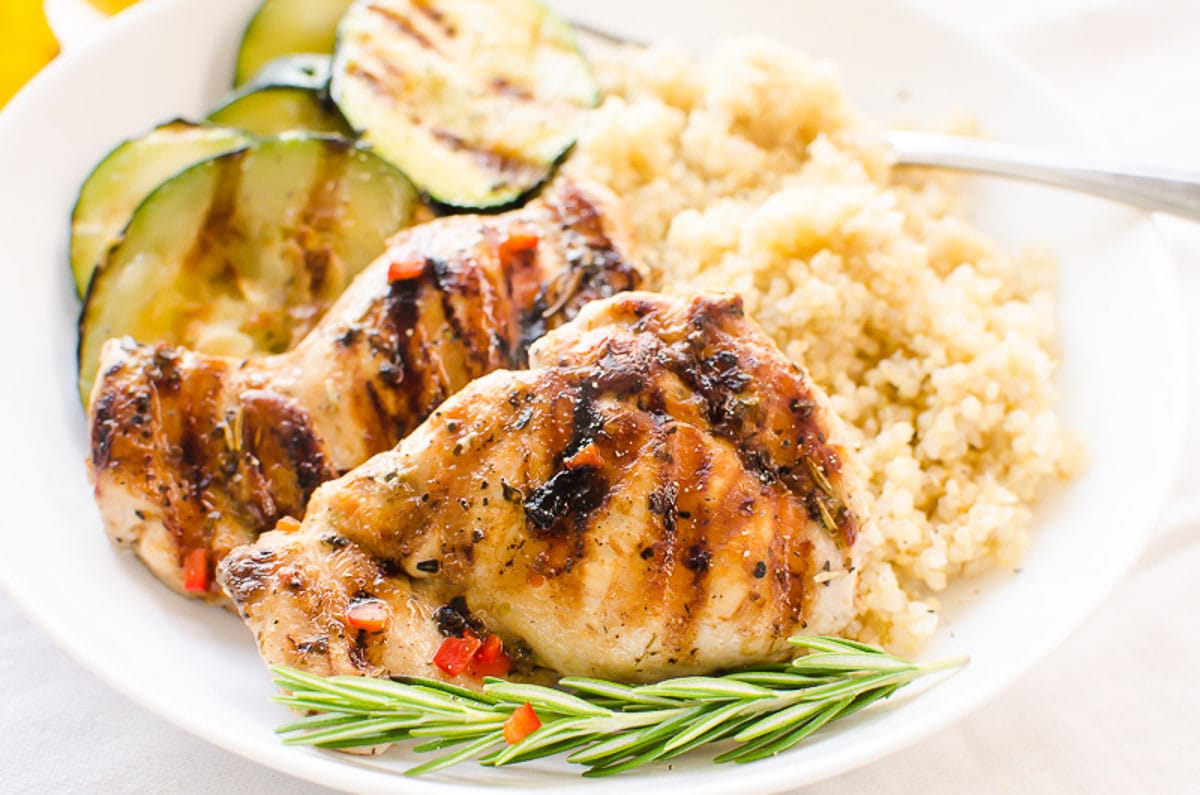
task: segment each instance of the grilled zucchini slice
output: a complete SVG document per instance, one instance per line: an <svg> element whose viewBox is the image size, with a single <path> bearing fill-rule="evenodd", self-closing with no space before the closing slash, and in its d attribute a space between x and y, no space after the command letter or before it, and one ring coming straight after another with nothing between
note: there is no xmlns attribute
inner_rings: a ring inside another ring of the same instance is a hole
<svg viewBox="0 0 1200 795"><path fill-rule="evenodd" d="M238 128L259 136L270 136L292 131L331 133L349 137L354 134L328 96L330 57L323 55L300 54L279 57L260 69L251 83L236 91L207 118L211 122Z"/></svg>
<svg viewBox="0 0 1200 795"><path fill-rule="evenodd" d="M569 26L535 0L361 0L350 7L340 23L329 91L348 121L383 156L394 163L434 200L450 207L492 209L515 203L545 180L573 144L581 110L595 105L599 95L591 71L578 49Z"/></svg>
<svg viewBox="0 0 1200 795"><path fill-rule="evenodd" d="M246 148L198 163L162 184L136 209L120 243L112 249L92 280L80 322L79 355L81 393L86 403L94 379L100 347L106 340L127 335L144 342L164 341L215 354L246 356L287 351L306 334L359 271L384 249L386 238L411 221L417 194L403 174L381 158L344 140L330 137L289 135L264 140Z"/></svg>
<svg viewBox="0 0 1200 795"><path fill-rule="evenodd" d="M321 93L311 89L286 86L269 86L236 94L208 116L210 122L240 129L258 136L271 136L291 131L305 131L350 136L352 132L335 107L322 97Z"/></svg>
<svg viewBox="0 0 1200 795"><path fill-rule="evenodd" d="M82 296L95 269L105 253L118 239L134 210L155 187L172 175L201 160L248 145L250 139L238 130L173 121L156 128L144 136L123 142L102 160L84 182L72 215L70 260L77 291Z"/></svg>
<svg viewBox="0 0 1200 795"><path fill-rule="evenodd" d="M263 67L281 56L299 53L330 54L334 48L337 23L353 0L265 0L247 27L240 46L236 65L234 85L238 87L251 82Z"/></svg>
<svg viewBox="0 0 1200 795"><path fill-rule="evenodd" d="M267 87L289 87L306 88L327 94L331 65L331 56L323 54L301 54L282 55L262 66L252 79L241 89L247 91Z"/></svg>

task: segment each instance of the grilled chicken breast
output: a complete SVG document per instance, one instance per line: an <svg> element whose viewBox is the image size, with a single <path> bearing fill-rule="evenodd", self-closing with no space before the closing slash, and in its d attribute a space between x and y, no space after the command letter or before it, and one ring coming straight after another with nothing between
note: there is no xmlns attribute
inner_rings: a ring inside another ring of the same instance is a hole
<svg viewBox="0 0 1200 795"><path fill-rule="evenodd" d="M819 389L746 317L736 296L702 296L688 299L627 292L584 308L577 318L532 345L529 371L495 371L461 390L396 447L316 490L302 525L270 532L224 558L217 577L257 638L265 660L322 674L411 675L451 678L430 662L446 633L474 624L477 633L497 633L521 661L516 676L540 676L537 669L639 682L780 659L790 652L785 638L797 632L836 632L853 616L855 537L864 518L860 481L840 425ZM347 612L370 600L382 601L388 616L381 631L354 628Z"/></svg>
<svg viewBox="0 0 1200 795"><path fill-rule="evenodd" d="M106 530L115 543L132 547L158 577L177 590L220 599L208 574L230 549L249 542L284 516L302 517L313 488L395 444L450 395L488 371L524 366L528 343L575 314L588 301L636 287L640 277L632 264L633 244L616 200L595 188L563 183L543 198L507 215L447 217L398 233L383 256L365 269L301 344L286 354L251 361L214 357L164 345L141 345L127 339L106 342L89 409L91 440L90 470Z"/></svg>

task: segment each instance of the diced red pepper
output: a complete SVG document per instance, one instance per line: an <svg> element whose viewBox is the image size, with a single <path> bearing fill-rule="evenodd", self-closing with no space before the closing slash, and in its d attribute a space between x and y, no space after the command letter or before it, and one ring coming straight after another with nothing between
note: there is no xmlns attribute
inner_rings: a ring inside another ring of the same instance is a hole
<svg viewBox="0 0 1200 795"><path fill-rule="evenodd" d="M588 467L600 469L604 466L604 459L597 446L594 442L590 442L563 463L567 470Z"/></svg>
<svg viewBox="0 0 1200 795"><path fill-rule="evenodd" d="M301 526L301 522L296 518L289 516L283 516L276 521L275 529L287 533L292 533L298 531Z"/></svg>
<svg viewBox="0 0 1200 795"><path fill-rule="evenodd" d="M389 616L387 605L380 599L371 598L353 601L347 611L347 622L350 626L370 632L380 632L386 627Z"/></svg>
<svg viewBox="0 0 1200 795"><path fill-rule="evenodd" d="M525 702L522 706L518 707L503 724L503 735L507 744L512 745L517 743L542 726L541 722L536 713L529 702Z"/></svg>
<svg viewBox="0 0 1200 795"><path fill-rule="evenodd" d="M500 677L506 677L511 669L511 659L504 649L502 639L496 634L491 634L483 642L480 648L476 651L468 669L470 675L477 678L482 678L487 676Z"/></svg>
<svg viewBox="0 0 1200 795"><path fill-rule="evenodd" d="M511 670L511 660L506 654L501 658L491 662L481 662L477 660L473 660L469 667L469 674L473 677L480 679L487 677L491 677L504 678L508 676Z"/></svg>
<svg viewBox="0 0 1200 795"><path fill-rule="evenodd" d="M424 259L419 259L413 258L409 259L396 260L390 263L387 276L389 282L405 281L417 278L425 271L426 263Z"/></svg>
<svg viewBox="0 0 1200 795"><path fill-rule="evenodd" d="M208 590L208 569L207 550L203 548L191 549L185 556L183 563L184 588L185 592L204 592Z"/></svg>
<svg viewBox="0 0 1200 795"><path fill-rule="evenodd" d="M537 249L539 238L535 233L516 231L510 231L508 235L499 245L499 253L502 259L510 258L516 254Z"/></svg>
<svg viewBox="0 0 1200 795"><path fill-rule="evenodd" d="M463 637L449 637L445 638L434 656L433 661L442 671L453 676L459 675L467 669L475 653L481 645L480 639L467 632Z"/></svg>
<svg viewBox="0 0 1200 795"><path fill-rule="evenodd" d="M474 656L475 660L481 662L494 662L500 659L505 653L502 640L498 634L493 633L484 639L480 647L476 652Z"/></svg>

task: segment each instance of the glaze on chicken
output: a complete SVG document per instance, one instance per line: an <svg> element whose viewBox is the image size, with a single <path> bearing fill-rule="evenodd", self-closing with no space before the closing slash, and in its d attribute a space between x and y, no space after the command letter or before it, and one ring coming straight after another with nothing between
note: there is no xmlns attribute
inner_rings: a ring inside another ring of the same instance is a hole
<svg viewBox="0 0 1200 795"><path fill-rule="evenodd" d="M556 673L642 681L781 659L789 653L786 637L799 632L834 633L853 616L855 540L864 519L861 486L841 425L817 387L743 313L740 298L726 296L673 297L627 292L585 307L577 318L532 345L529 371L494 371L450 398L398 446L316 490L302 525L263 534L256 543L234 550L218 568L218 578L259 642L264 659L321 674L418 675L454 679L431 662L445 635L473 625L477 634L497 633L518 659L517 678ZM349 625L348 611L373 599L387 606L386 626L375 632Z"/></svg>
<svg viewBox="0 0 1200 795"><path fill-rule="evenodd" d="M615 199L595 188L562 183L542 199L504 215L447 217L398 233L383 256L363 271L313 331L292 352L262 359L242 360L203 355L164 345L139 345L128 339L107 342L90 402L90 470L106 530L115 543L132 547L158 577L177 590L220 599L208 575L230 549L249 542L287 516L301 517L314 488L395 444L449 396L487 371L524 366L529 342L571 317L588 301L637 287L639 276L632 263L633 245Z"/></svg>

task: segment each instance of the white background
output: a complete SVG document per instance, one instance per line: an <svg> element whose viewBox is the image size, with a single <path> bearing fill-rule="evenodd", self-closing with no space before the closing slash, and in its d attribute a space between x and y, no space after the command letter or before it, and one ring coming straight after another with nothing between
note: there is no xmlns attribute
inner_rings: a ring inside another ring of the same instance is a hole
<svg viewBox="0 0 1200 795"><path fill-rule="evenodd" d="M1172 792L1200 792L1200 438L1200 410L1192 410L1189 448L1173 499L1139 564L1096 614L1055 653L987 707L962 722L897 755L806 790L813 793ZM213 748L162 721L104 685L61 652L0 593L0 792L66 792L307 793L326 792ZM917 5L1008 47L1048 79L1126 158L1200 170L1200 3L1195 0L912 0ZM1165 217L1160 224L1181 274L1195 363L1200 349L1200 225ZM1193 368L1193 396L1200 395L1200 368ZM1114 430L1137 434L1135 414L1125 426ZM1137 262L1130 262L1130 279L1137 279Z"/></svg>

